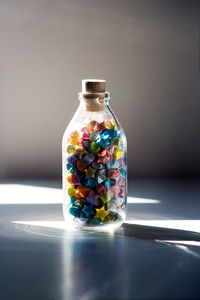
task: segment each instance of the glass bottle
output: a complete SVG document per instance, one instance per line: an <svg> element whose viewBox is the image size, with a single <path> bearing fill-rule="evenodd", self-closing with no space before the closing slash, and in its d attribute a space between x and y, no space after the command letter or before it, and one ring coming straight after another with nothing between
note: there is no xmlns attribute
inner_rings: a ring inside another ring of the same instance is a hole
<svg viewBox="0 0 200 300"><path fill-rule="evenodd" d="M120 226L125 221L127 197L127 166L126 162L127 148L126 136L120 124L109 106L109 93L105 92L106 84L106 80L82 80L82 92L79 93L80 104L74 116L64 132L62 145L63 177L63 191L64 195L63 208L64 217L67 222L82 227L97 228L101 227L115 228Z"/></svg>

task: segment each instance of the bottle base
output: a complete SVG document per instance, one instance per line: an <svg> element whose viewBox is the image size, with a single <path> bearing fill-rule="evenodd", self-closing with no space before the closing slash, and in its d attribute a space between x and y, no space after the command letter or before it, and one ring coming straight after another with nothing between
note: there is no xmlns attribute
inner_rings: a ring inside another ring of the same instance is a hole
<svg viewBox="0 0 200 300"><path fill-rule="evenodd" d="M114 222L110 222L95 224L88 223L84 221L84 222L77 218L73 218L73 219L66 217L65 218L66 224L66 228L72 228L84 230L101 231L111 231L115 230L121 226L124 222L123 218L119 220Z"/></svg>

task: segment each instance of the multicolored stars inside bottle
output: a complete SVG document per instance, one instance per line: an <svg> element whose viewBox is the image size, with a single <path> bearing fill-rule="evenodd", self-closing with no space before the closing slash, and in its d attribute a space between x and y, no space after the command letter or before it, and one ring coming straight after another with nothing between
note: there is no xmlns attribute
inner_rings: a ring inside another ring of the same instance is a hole
<svg viewBox="0 0 200 300"><path fill-rule="evenodd" d="M125 134L120 124L109 106L109 93L105 92L106 84L106 80L82 80L82 90L79 94L80 105L64 133L62 146L63 158L63 191L64 195L63 210L65 219L69 222L85 228L85 226L92 228L107 227L115 228L120 226L124 222L126 213L127 193L127 169L126 160L127 144Z"/></svg>

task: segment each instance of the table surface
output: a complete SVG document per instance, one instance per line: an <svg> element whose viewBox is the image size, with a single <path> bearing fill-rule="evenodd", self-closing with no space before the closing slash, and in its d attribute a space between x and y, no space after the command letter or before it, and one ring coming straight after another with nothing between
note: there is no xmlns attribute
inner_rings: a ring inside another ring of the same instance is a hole
<svg viewBox="0 0 200 300"><path fill-rule="evenodd" d="M200 298L200 287L199 283L200 267L200 223L199 219L200 203L200 181L141 180L129 181L129 191L127 220L121 228L113 232L94 232L67 228L62 215L62 194L59 181L25 181L17 182L1 182L0 189L0 300L33 300L46 300L75 299L82 300L105 299L196 299Z"/></svg>

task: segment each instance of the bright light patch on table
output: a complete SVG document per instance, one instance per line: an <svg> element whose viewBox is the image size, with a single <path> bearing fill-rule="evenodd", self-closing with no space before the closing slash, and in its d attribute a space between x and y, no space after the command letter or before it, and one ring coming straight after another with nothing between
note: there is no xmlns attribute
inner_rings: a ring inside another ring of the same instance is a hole
<svg viewBox="0 0 200 300"><path fill-rule="evenodd" d="M39 220L29 221L23 220L19 220L21 221L11 221L11 223L23 225L33 226L40 227L52 228L56 229L69 230L79 230L72 223L65 221L59 221ZM116 229L116 224L112 224L111 226L105 228L101 227L97 227L94 229L93 227L93 231L106 232L112 234L113 234L115 229ZM92 229L88 226L89 227L81 228L84 230L90 230Z"/></svg>
<svg viewBox="0 0 200 300"><path fill-rule="evenodd" d="M194 232L199 232L200 234L200 220L139 220L135 219L137 220L126 220L126 222L124 223L139 225L156 227L172 229L184 230Z"/></svg>
<svg viewBox="0 0 200 300"><path fill-rule="evenodd" d="M33 221L27 221L23 220L21 221L12 221L11 223L27 225L34 226L43 227L59 229L64 229L68 228L68 224L64 221L53 221L45 220L39 221L41 220Z"/></svg>
<svg viewBox="0 0 200 300"><path fill-rule="evenodd" d="M185 245L196 246L200 247L200 241L194 241L190 240L192 241L184 240L156 240L157 242L166 243L176 244Z"/></svg>
<svg viewBox="0 0 200 300"><path fill-rule="evenodd" d="M177 241L165 240L156 240L156 242L164 243L165 245L165 243L174 244L175 247L180 250L191 256L196 257L194 258L200 259L200 257L199 253L197 253L188 247L189 246L200 246L200 242L196 241L183 241L175 240Z"/></svg>
<svg viewBox="0 0 200 300"><path fill-rule="evenodd" d="M184 230L192 232L196 232L200 233L200 220L128 220L124 222L128 224L155 227L179 230ZM71 227L71 224L66 222L67 221L56 221L42 220L38 220L30 221L23 220L19 221L12 221L12 223L28 225L53 228L64 229ZM181 242L181 244L190 245L191 245L191 241L171 241L167 240L164 242L168 242L175 243ZM193 242L197 244L195 245L200 245L200 242Z"/></svg>
<svg viewBox="0 0 200 300"><path fill-rule="evenodd" d="M53 204L62 203L62 193L61 189L52 188L46 187L42 187L26 185L14 184L1 184L0 187L0 204Z"/></svg>
<svg viewBox="0 0 200 300"><path fill-rule="evenodd" d="M0 204L57 204L57 203L61 204L62 202L62 190L60 189L45 187L27 185L17 184L1 184L0 187ZM160 203L160 200L142 198L134 197L128 197L127 202L130 204L145 204Z"/></svg>
<svg viewBox="0 0 200 300"><path fill-rule="evenodd" d="M149 204L160 203L160 201L159 200L151 199L142 198L134 197L128 197L127 201L129 205L130 204Z"/></svg>

